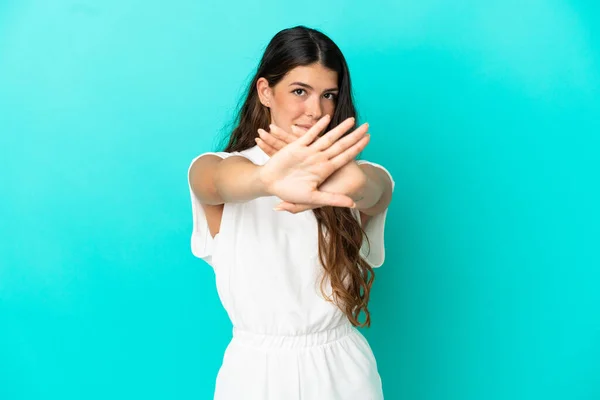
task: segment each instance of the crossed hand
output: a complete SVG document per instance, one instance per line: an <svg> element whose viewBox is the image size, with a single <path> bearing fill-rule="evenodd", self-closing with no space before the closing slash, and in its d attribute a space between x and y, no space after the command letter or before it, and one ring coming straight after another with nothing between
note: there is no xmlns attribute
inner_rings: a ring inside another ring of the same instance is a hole
<svg viewBox="0 0 600 400"><path fill-rule="evenodd" d="M327 115L305 132L293 127L293 135L272 124L270 133L259 128L260 139L256 139L257 145L271 157L261 170L261 178L265 185L267 192L284 200L275 209L295 213L322 206L355 207L354 200L345 194L349 188L365 175L351 162L365 147L369 141L368 124L364 124L342 138L347 131L354 126L354 118L349 118L318 138L320 133L326 128L331 118Z"/></svg>

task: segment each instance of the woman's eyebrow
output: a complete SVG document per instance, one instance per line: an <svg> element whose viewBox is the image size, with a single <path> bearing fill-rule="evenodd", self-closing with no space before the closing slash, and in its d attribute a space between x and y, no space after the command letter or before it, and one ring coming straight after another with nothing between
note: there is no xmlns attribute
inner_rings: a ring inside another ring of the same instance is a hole
<svg viewBox="0 0 600 400"><path fill-rule="evenodd" d="M305 83L299 82L294 82L289 85L289 86L296 85L312 90L314 90L311 86ZM336 87L334 88L332 88L324 90L323 92L339 91L340 90Z"/></svg>

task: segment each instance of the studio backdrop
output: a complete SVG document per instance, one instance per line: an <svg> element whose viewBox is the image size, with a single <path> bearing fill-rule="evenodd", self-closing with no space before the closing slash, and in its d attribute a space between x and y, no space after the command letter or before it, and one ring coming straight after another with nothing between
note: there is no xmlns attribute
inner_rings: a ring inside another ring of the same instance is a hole
<svg viewBox="0 0 600 400"><path fill-rule="evenodd" d="M80 399L210 399L232 327L218 299L212 269L190 253L191 208L186 175L190 161L201 152L214 151L229 133L237 104L270 38L281 29L302 25L322 30L340 46L349 64L360 121L370 123L371 141L360 157L386 166L397 183L387 219L385 264L378 270L372 294L372 328L364 329L377 359L387 400L591 400L600 398L600 171L600 9L595 1L573 0L444 1L438 0L293 2L92 0L0 1L0 400Z"/></svg>

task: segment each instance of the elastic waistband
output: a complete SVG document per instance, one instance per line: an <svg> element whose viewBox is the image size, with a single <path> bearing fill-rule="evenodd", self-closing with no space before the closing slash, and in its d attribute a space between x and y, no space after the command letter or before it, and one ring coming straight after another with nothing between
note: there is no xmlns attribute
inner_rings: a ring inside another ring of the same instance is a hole
<svg viewBox="0 0 600 400"><path fill-rule="evenodd" d="M233 340L244 345L261 348L273 348L290 349L312 347L327 344L338 340L350 334L354 329L352 325L348 323L331 329L312 333L293 335L276 335L257 333L233 327Z"/></svg>

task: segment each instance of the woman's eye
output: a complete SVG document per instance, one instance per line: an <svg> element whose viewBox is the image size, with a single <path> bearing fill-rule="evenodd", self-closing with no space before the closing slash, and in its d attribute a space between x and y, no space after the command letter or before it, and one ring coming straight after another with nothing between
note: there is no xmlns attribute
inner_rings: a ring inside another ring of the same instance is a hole
<svg viewBox="0 0 600 400"><path fill-rule="evenodd" d="M304 89L296 89L292 92L295 93L296 95L300 95L302 94L303 91L304 93ZM302 93L298 93L299 92L300 92Z"/></svg>
<svg viewBox="0 0 600 400"><path fill-rule="evenodd" d="M333 100L337 99L336 98L336 95L333 93L328 93L324 95L327 96L329 95L330 97L326 99Z"/></svg>

